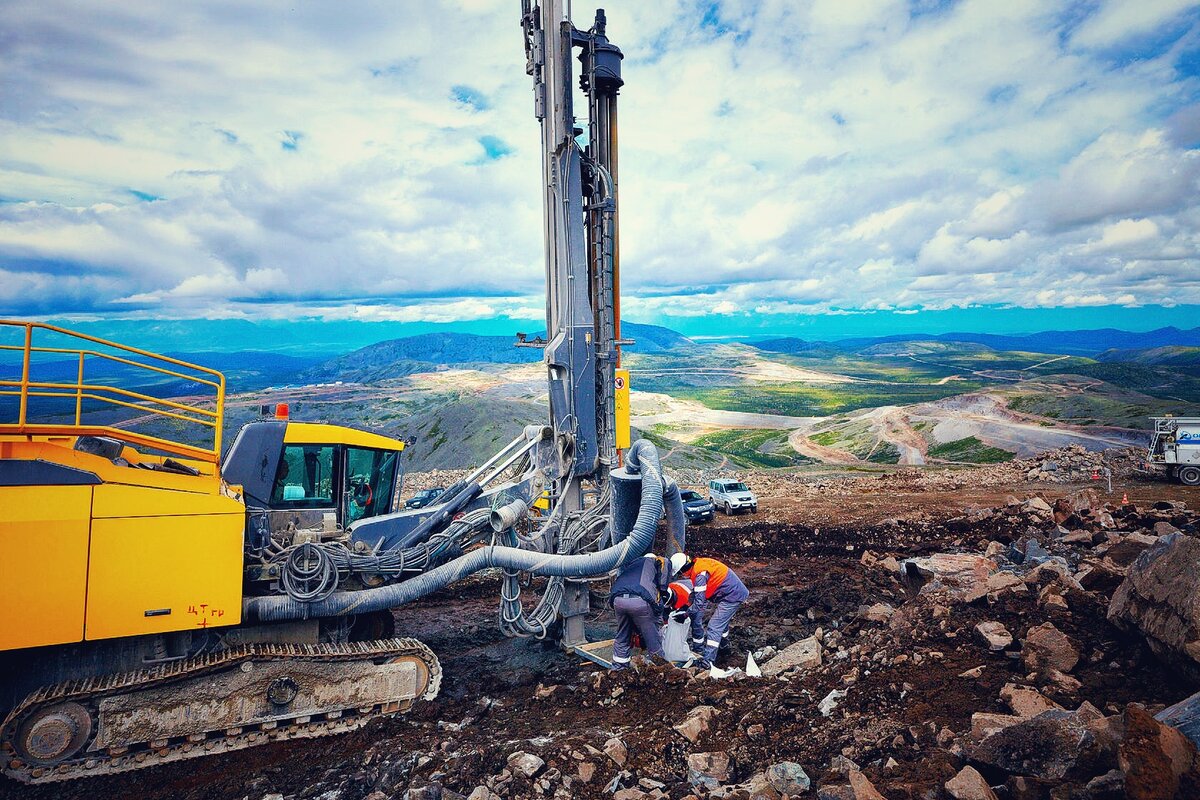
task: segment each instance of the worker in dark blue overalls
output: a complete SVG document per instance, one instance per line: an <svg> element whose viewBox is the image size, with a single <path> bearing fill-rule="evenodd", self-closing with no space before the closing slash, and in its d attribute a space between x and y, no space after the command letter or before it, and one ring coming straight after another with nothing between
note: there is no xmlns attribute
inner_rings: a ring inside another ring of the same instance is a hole
<svg viewBox="0 0 1200 800"><path fill-rule="evenodd" d="M630 664L634 633L639 635L644 652L651 656L664 657L659 626L664 610L662 599L666 592L669 577L664 559L650 553L626 564L619 572L612 585L611 602L616 613L617 627L613 648L612 670L626 669Z"/></svg>

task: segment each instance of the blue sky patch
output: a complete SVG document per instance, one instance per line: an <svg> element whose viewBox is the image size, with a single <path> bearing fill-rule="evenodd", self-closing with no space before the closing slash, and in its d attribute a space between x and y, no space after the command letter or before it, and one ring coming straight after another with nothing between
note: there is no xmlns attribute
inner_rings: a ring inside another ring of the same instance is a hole
<svg viewBox="0 0 1200 800"><path fill-rule="evenodd" d="M478 139L479 143L484 149L487 159L492 160L497 160L504 157L512 152L512 148L499 137L491 135L484 135Z"/></svg>
<svg viewBox="0 0 1200 800"><path fill-rule="evenodd" d="M139 200L145 202L155 202L163 199L163 197L131 188L126 191Z"/></svg>
<svg viewBox="0 0 1200 800"><path fill-rule="evenodd" d="M296 151L299 145L299 141L303 138L304 133L297 131L283 130L284 139L280 143L283 149L291 151Z"/></svg>
<svg viewBox="0 0 1200 800"><path fill-rule="evenodd" d="M486 95L479 90L467 85L457 85L452 87L451 92L455 101L478 111L483 111L490 108L491 104Z"/></svg>
<svg viewBox="0 0 1200 800"><path fill-rule="evenodd" d="M986 98L988 102L995 105L1006 104L1014 100L1017 94L1017 86L1010 84L993 87L987 93Z"/></svg>

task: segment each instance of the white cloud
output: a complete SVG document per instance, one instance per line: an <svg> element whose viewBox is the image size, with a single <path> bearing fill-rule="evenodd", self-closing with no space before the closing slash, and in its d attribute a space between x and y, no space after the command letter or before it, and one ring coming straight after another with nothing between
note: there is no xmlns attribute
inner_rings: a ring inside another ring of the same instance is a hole
<svg viewBox="0 0 1200 800"><path fill-rule="evenodd" d="M799 313L960 305L1200 302L1200 151L1194 150L1195 80L1175 70L1180 48L1200 31L1192 4L1160 0L1051 8L1042 3L768 2L697 2L639 3L609 3L609 33L627 54L620 118L624 309L645 317ZM7 82L0 109L0 313L92 312L283 315L301 307L339 318L444 320L541 316L542 279L539 141L513 3L476 0L285 6L274 3L87 5L48 0L4 7L0 63Z"/></svg>

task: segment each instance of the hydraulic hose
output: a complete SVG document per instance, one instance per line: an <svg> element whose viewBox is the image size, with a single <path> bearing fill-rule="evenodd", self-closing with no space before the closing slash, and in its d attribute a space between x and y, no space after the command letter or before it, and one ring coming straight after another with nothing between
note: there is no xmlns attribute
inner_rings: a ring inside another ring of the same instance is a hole
<svg viewBox="0 0 1200 800"><path fill-rule="evenodd" d="M355 591L341 591L315 602L298 602L287 596L248 597L243 604L243 621L275 621L365 613L392 608L416 600L481 570L496 567L511 571L526 571L540 576L583 577L602 574L646 553L653 543L659 518L663 510L664 486L657 449L647 440L637 440L626 454L626 470L640 472L642 492L641 504L630 535L620 543L593 553L569 555L540 553L507 546L486 546L473 551L402 583Z"/></svg>
<svg viewBox="0 0 1200 800"><path fill-rule="evenodd" d="M679 488L676 482L668 476L664 478L664 508L666 515L665 519L667 531L666 549L664 554L668 557L674 553L686 551L686 519Z"/></svg>

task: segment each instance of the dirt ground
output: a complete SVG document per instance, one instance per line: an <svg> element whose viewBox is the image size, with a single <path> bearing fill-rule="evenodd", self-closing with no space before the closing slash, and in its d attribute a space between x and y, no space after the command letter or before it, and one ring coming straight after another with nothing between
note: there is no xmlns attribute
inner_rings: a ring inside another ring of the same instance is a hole
<svg viewBox="0 0 1200 800"><path fill-rule="evenodd" d="M359 732L323 739L284 743L71 784L28 787L0 779L0 799L262 800L271 796L347 800L468 795L482 785L504 797L613 797L608 789L632 787L677 799L700 792L688 781L688 754L721 752L730 758L726 786L742 783L779 761L800 763L816 787L847 782L831 765L839 755L854 762L887 799L948 797L941 786L964 764L962 745L974 712L1007 712L998 695L1005 683L1031 681L1018 652L991 653L971 632L980 621L1001 622L1016 637L1049 620L1078 648L1077 689L1034 680L1045 696L1072 710L1085 700L1109 715L1136 701L1153 712L1200 689L1200 684L1155 659L1139 635L1122 632L1105 619L1110 586L1067 594L1067 607L1041 604L1036 590L943 605L874 563L875 558L983 552L990 541L1006 545L1028 534L1031 519L1019 513L980 513L1037 494L1050 503L1096 484L1030 483L944 488L893 476L863 478L828 492L763 498L759 515L724 518L689 530L689 550L727 560L750 587L751 597L735 619L730 648L719 663L742 666L749 651L780 648L816 634L826 643L824 665L780 679L715 680L675 668L655 667L618 675L604 673L547 642L503 639L496 627L498 579L478 576L397 611L397 635L418 636L437 652L446 671L441 696L406 716L374 722ZM1120 528L1146 528L1154 502L1171 499L1200 509L1200 490L1129 476L1114 486L1114 516ZM708 729L693 743L672 729L700 704L717 709ZM546 763L528 777L507 763L511 754L531 753ZM880 602L897 610L890 622L869 620L862 610ZM834 688L848 692L828 717L817 706ZM1198 519L1182 509L1163 512L1186 530ZM590 634L604 637L612 622L601 610ZM616 759L604 752L618 738L628 754Z"/></svg>

